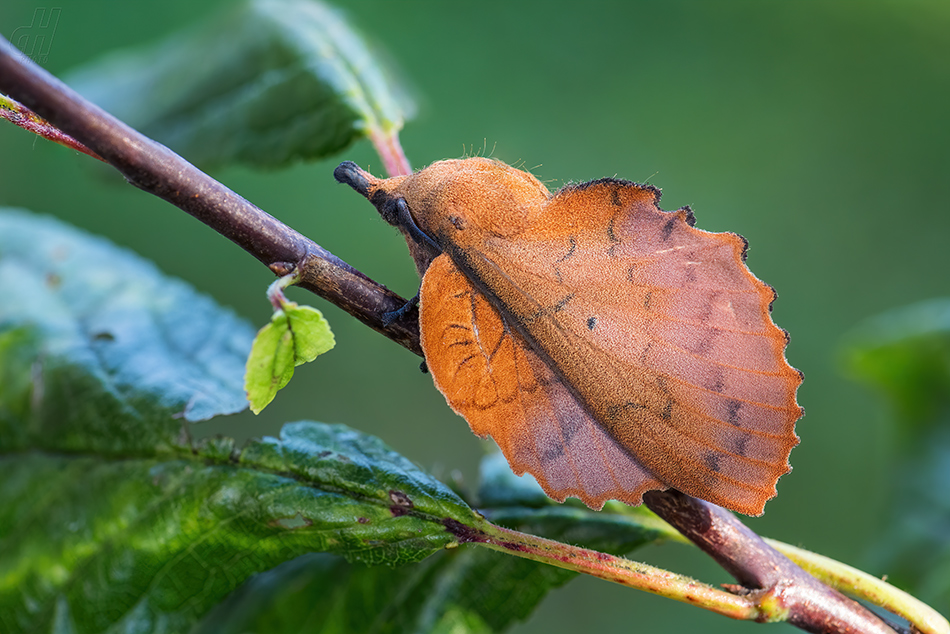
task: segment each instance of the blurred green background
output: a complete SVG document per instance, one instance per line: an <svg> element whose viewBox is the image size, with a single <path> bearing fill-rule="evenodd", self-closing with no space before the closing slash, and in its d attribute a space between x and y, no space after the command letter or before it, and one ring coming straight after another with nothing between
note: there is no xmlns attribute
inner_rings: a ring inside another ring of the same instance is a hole
<svg viewBox="0 0 950 634"><path fill-rule="evenodd" d="M748 520L756 531L862 567L869 562L890 508L894 438L886 403L842 377L836 349L843 334L870 314L950 292L947 270L950 248L950 3L935 1L792 2L460 2L356 0L343 6L359 29L389 52L420 101L420 112L401 134L404 147L415 167L465 153L484 153L529 168L553 190L564 183L613 175L662 187L664 209L690 204L703 230L740 232L750 241L749 266L779 292L773 318L792 335L787 357L807 376L798 398L808 413L797 427L803 443L791 455L794 471L782 479L764 517ZM270 316L263 290L273 277L257 261L177 209L109 177L95 162L8 125L0 125L0 204L52 214L139 252L260 325ZM345 423L381 437L394 448L438 474L458 470L471 482L483 448L418 369L418 359L324 302L299 291L291 296L324 309L337 336L337 349L305 368L260 417L244 414L202 425L198 434L223 433L240 437L277 433L283 422L304 418ZM410 297L418 282L403 242L363 198L332 180L332 168L345 158L382 173L369 142L362 142L330 160L263 174L234 168L215 172L215 177L377 280ZM580 579L553 593L517 632L596 630L607 633L646 630L733 632L759 628L590 579ZM220 1L197 6L185 0L140 3L65 1L46 67L57 75L114 49L148 43L212 13ZM686 547L669 545L642 550L635 557L716 583L731 579ZM0 6L0 31L6 36L32 20L36 1L6 0Z"/></svg>

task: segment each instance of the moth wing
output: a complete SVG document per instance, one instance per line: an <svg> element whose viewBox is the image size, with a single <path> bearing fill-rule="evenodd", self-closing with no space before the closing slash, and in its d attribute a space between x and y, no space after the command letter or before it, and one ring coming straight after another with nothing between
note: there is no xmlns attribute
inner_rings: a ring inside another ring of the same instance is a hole
<svg viewBox="0 0 950 634"><path fill-rule="evenodd" d="M748 514L760 514L779 477L790 470L788 455L798 441L793 426L802 413L795 397L802 375L785 361L786 333L771 322L770 309L776 294L744 265L745 240L736 234L706 232L693 228L691 211L664 212L656 206L657 190L622 181L604 180L564 189L548 201L535 226L512 239L486 241L484 252L466 259L478 280L514 317L602 426L659 480L684 492Z"/></svg>
<svg viewBox="0 0 950 634"><path fill-rule="evenodd" d="M549 496L562 502L568 496L577 497L593 508L601 508L606 500L617 499L635 505L641 503L644 491L666 488L594 420L566 386L463 275L447 255L436 257L424 276L420 296L421 342L433 380L452 408L466 419L475 435L493 437L516 474L531 473Z"/></svg>

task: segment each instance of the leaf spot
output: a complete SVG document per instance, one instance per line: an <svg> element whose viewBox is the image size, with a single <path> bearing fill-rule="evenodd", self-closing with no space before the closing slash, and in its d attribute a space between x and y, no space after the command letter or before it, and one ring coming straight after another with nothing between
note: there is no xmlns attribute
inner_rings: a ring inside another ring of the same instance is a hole
<svg viewBox="0 0 950 634"><path fill-rule="evenodd" d="M396 490L390 490L388 494L392 504L390 508L390 511L394 517L399 517L407 514L414 508L414 504L406 493Z"/></svg>
<svg viewBox="0 0 950 634"><path fill-rule="evenodd" d="M459 521L452 518L443 518L442 523L448 532L457 538L459 543L486 542L487 540L484 534L466 525ZM452 547L457 547L457 543L456 545Z"/></svg>
<svg viewBox="0 0 950 634"><path fill-rule="evenodd" d="M272 521L271 525L291 530L303 527L310 527L313 523L311 519L303 517L299 512L295 516L287 518L280 518Z"/></svg>

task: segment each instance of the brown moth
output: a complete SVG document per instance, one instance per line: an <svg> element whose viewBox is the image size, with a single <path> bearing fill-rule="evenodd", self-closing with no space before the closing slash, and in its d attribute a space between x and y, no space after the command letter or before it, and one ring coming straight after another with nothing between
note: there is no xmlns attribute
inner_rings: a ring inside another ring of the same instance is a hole
<svg viewBox="0 0 950 634"><path fill-rule="evenodd" d="M612 178L563 187L552 195L533 175L488 158L440 161L410 176L378 180L350 161L339 165L334 176L370 199L386 221L403 231L423 281L419 295L422 348L437 388L477 435L493 437L516 474L531 473L551 498L577 497L596 510L611 498L637 505L647 490L673 488L742 513L758 515L776 493L777 478L791 470L787 458L798 440L793 427L802 414L795 397L803 376L785 361L787 334L770 320L774 290L756 278L744 264L746 241L736 234L699 231L688 208L666 213L658 208L658 189Z"/></svg>

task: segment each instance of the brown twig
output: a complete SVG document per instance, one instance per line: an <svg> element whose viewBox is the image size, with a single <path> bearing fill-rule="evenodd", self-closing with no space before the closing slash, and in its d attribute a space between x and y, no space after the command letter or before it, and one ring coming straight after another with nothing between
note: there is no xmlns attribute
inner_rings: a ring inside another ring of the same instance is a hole
<svg viewBox="0 0 950 634"><path fill-rule="evenodd" d="M866 608L820 582L766 543L725 509L673 490L648 492L643 496L646 505L714 559L748 591L760 594L759 603L767 598L782 608L778 612L787 614L786 621L806 631L818 633L866 633L893 634L894 630Z"/></svg>
<svg viewBox="0 0 950 634"><path fill-rule="evenodd" d="M280 276L297 269L303 286L357 317L360 321L421 356L417 311L409 311L400 319L386 326L380 316L404 306L405 300L366 277L301 234L267 214L157 142L150 140L84 99L22 55L7 41L0 37L0 91L11 96L114 166L130 183L177 206L244 248ZM893 633L892 629L866 609L825 586L768 545L725 510L674 491L648 493L644 499L652 509L720 563L743 587L735 591L757 593L787 608L787 620L808 632L866 632ZM394 166L399 164L399 153L392 154ZM781 609L767 613L785 615Z"/></svg>
<svg viewBox="0 0 950 634"><path fill-rule="evenodd" d="M328 300L380 333L421 356L417 311L413 309L391 323L385 324L380 315L403 307L407 301L361 273L298 232L266 213L162 145L144 136L88 101L23 55L5 39L0 36L0 91L16 100L92 151L123 174L130 183L175 205L234 242L280 275L299 270L301 286Z"/></svg>

